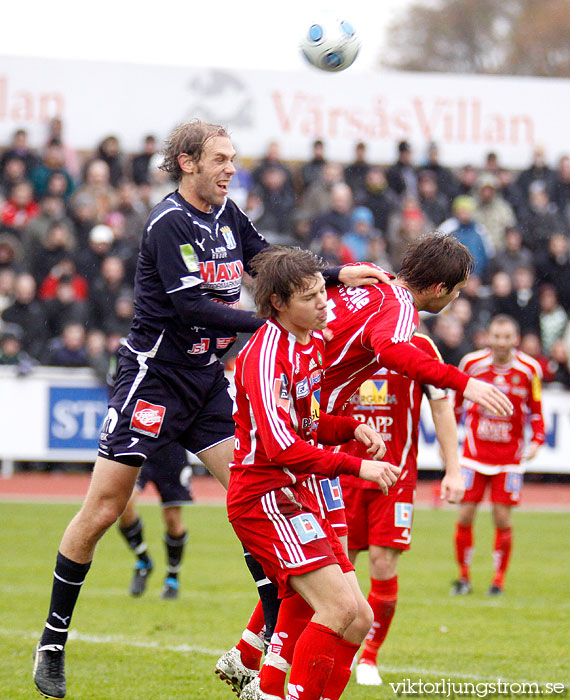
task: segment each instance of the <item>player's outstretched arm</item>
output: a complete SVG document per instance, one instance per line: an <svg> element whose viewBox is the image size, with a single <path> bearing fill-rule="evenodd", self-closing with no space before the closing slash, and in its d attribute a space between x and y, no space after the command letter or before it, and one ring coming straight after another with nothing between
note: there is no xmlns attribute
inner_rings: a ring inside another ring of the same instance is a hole
<svg viewBox="0 0 570 700"><path fill-rule="evenodd" d="M359 264L355 265L347 265L341 268L339 272L339 281L343 284L351 287L364 286L379 283L387 283L392 279L386 272L375 266L364 264Z"/></svg>
<svg viewBox="0 0 570 700"><path fill-rule="evenodd" d="M384 495L388 495L388 489L395 484L401 472L401 468L387 462L367 460L363 460L360 468L359 477L365 480L374 482L378 484Z"/></svg>
<svg viewBox="0 0 570 700"><path fill-rule="evenodd" d="M499 390L492 384L471 377L468 381L464 391L464 397L473 402L481 406L490 412L496 415L505 417L513 415L513 406L509 399Z"/></svg>
<svg viewBox="0 0 570 700"><path fill-rule="evenodd" d="M354 432L354 438L367 447L367 452L370 459L377 460L381 460L386 452L386 447L381 435L364 423L360 423Z"/></svg>
<svg viewBox="0 0 570 700"><path fill-rule="evenodd" d="M436 436L440 445L441 454L445 470L445 474L442 480L440 490L440 498L450 503L458 503L462 500L465 489L464 481L461 473L458 456L458 446L457 427L453 409L449 400L446 398L429 401L436 432Z"/></svg>

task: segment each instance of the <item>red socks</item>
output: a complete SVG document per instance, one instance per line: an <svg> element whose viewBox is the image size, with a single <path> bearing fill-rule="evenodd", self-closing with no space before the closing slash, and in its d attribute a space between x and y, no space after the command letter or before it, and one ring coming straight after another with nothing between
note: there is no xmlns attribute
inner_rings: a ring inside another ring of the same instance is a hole
<svg viewBox="0 0 570 700"><path fill-rule="evenodd" d="M286 675L293 661L295 645L302 634L313 615L314 611L300 595L296 594L282 600L274 633L271 640L263 666L260 673L260 689L267 694L283 697Z"/></svg>
<svg viewBox="0 0 570 700"><path fill-rule="evenodd" d="M323 690L322 695L323 699L328 700L339 700L350 678L351 672L351 666L354 658L360 646L352 643L342 638L338 645L334 660L334 665Z"/></svg>
<svg viewBox="0 0 570 700"><path fill-rule="evenodd" d="M309 622L297 642L294 653L286 700L320 700L334 665L339 646L342 641L341 636L324 626L313 622Z"/></svg>
<svg viewBox="0 0 570 700"><path fill-rule="evenodd" d="M460 568L460 578L467 580L469 580L469 567L472 559L473 549L473 540L472 525L464 526L456 524L455 541L456 559Z"/></svg>
<svg viewBox="0 0 570 700"><path fill-rule="evenodd" d="M376 665L378 651L385 639L395 612L398 594L398 579L397 575L390 579L384 580L371 579L371 589L368 598L368 602L372 608L374 615L373 625L365 640L362 654L359 661L365 663Z"/></svg>
<svg viewBox="0 0 570 700"><path fill-rule="evenodd" d="M496 528L493 556L494 568L495 573L493 580L493 584L503 588L504 578L508 565L510 557L512 545L512 531L510 527L505 529Z"/></svg>
<svg viewBox="0 0 570 700"><path fill-rule="evenodd" d="M248 668L257 670L260 666L261 659L264 649L263 635L264 627L264 616L261 601L259 601L256 606L243 633L241 638L236 647L240 652L243 664Z"/></svg>

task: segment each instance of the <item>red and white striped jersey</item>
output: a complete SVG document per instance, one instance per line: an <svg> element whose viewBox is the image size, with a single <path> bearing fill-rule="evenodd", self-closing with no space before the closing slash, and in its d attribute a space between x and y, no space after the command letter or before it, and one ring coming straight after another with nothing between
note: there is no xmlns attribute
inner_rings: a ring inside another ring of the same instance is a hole
<svg viewBox="0 0 570 700"><path fill-rule="evenodd" d="M344 415L352 415L378 432L384 440L387 450L383 459L402 468L402 472L398 480L398 485L415 488L417 479L417 460L421 402L424 395L431 400L447 400L448 391L428 385L423 385L398 373L382 368L360 386L360 390L350 400L344 411ZM427 336L417 333L412 340L413 345L440 362L442 362L440 354L432 340ZM366 446L353 440L340 448L340 451L366 458ZM340 482L357 488L378 489L378 485L348 476L343 476Z"/></svg>
<svg viewBox="0 0 570 700"><path fill-rule="evenodd" d="M326 343L326 355L321 406L329 413L337 414L348 401L359 389L362 383L382 367L395 371L423 384L429 384L441 388L451 388L463 392L469 378L455 367L443 363L410 342L418 326L419 319L412 295L408 290L396 284L380 284L357 288L351 288L340 285L328 289L329 298L328 305L329 313L328 326L334 337Z"/></svg>
<svg viewBox="0 0 570 700"><path fill-rule="evenodd" d="M271 319L258 330L238 355L235 368L236 406L234 417L236 424L234 462L230 467L231 473L227 499L228 513L231 520L243 513L253 501L270 491L295 484L311 473L333 478L342 473L358 475L362 459L319 449L316 444L333 445L341 444L353 438L358 422L354 418L329 416L320 410L319 403L323 371L324 349L322 334L315 332L307 345L300 344L295 336Z"/></svg>
<svg viewBox="0 0 570 700"><path fill-rule="evenodd" d="M488 413L482 408L468 401L456 407L456 415L459 419L465 410L465 437L461 462L465 466L485 474L495 474L505 470L522 472L521 460L525 443L524 432L526 424L530 423L533 441L543 444L545 437L541 403L541 370L539 365L531 356L514 349L512 362L504 367L493 363L492 350L486 349L467 354L458 366L470 376L492 383L508 397L514 407L513 415L509 417L499 417Z"/></svg>

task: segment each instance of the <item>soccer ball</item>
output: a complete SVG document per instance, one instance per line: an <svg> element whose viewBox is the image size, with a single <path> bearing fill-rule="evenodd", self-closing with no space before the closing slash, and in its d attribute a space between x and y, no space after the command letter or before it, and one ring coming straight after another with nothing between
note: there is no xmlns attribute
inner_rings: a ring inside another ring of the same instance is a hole
<svg viewBox="0 0 570 700"><path fill-rule="evenodd" d="M335 72L344 70L350 66L357 57L360 46L360 41L351 23L346 20L329 19L313 23L308 29L301 42L300 48L304 56L311 65L324 71Z"/></svg>

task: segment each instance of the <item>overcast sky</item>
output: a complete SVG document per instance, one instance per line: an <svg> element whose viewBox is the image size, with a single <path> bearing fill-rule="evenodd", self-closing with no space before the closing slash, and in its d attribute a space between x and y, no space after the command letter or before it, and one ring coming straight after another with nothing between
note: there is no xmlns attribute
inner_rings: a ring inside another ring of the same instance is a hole
<svg viewBox="0 0 570 700"><path fill-rule="evenodd" d="M91 59L169 65L281 69L297 69L305 65L298 49L300 38L315 19L334 13L351 22L361 38L362 46L360 54L351 71L366 71L375 65L381 52L388 24L411 0L353 0L349 2L338 0L285 0L281 3L268 0L218 0L212 3L205 0L97 0L91 3L83 3L76 0L24 0L24 2L4 2L2 10L3 33L0 54L23 56Z"/></svg>

